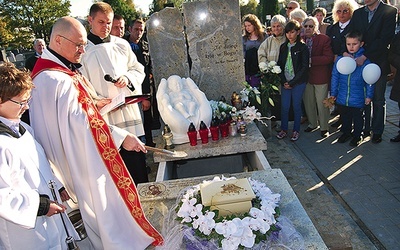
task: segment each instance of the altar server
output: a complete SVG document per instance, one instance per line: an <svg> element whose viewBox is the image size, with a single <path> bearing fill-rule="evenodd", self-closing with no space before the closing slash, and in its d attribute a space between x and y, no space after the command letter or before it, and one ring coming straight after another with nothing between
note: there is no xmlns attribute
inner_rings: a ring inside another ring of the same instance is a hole
<svg viewBox="0 0 400 250"><path fill-rule="evenodd" d="M53 249L68 249L65 241L67 237L60 215L66 207L55 202L50 189L48 185L50 181L55 181L60 189L62 201L70 198L68 194L53 174L43 149L33 137L32 128L20 120L21 116L29 107L29 101L31 97L31 90L34 86L28 72L18 70L11 62L0 66L0 249L38 249L42 250ZM70 235L74 235L78 241L78 236L67 216L62 214Z"/></svg>

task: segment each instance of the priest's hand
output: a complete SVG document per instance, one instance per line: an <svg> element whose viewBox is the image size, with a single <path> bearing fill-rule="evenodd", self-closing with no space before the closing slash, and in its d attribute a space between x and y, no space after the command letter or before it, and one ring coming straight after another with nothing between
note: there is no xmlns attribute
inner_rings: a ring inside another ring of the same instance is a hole
<svg viewBox="0 0 400 250"><path fill-rule="evenodd" d="M122 147L126 150L130 151L134 151L138 152L141 151L145 153L147 153L147 151L144 145L145 145L144 143L139 140L136 136L132 134L128 134L122 144Z"/></svg>
<svg viewBox="0 0 400 250"><path fill-rule="evenodd" d="M51 201L50 204L49 210L47 214L45 214L49 217L54 215L57 214L64 212L66 209L66 208L63 204L59 204L53 201Z"/></svg>
<svg viewBox="0 0 400 250"><path fill-rule="evenodd" d="M107 98L105 98L97 100L96 104L95 104L98 109L99 110L100 110L106 105L110 103L111 103L111 99Z"/></svg>

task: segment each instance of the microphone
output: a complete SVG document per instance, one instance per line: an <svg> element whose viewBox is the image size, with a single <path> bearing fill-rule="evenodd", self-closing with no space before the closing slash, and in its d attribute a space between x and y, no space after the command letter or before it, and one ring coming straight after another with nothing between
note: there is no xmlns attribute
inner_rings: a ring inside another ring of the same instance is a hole
<svg viewBox="0 0 400 250"><path fill-rule="evenodd" d="M118 81L114 79L108 74L107 73L104 77L104 80L114 83L115 83Z"/></svg>
<svg viewBox="0 0 400 250"><path fill-rule="evenodd" d="M114 83L118 82L108 74L107 74L105 75L104 76L104 80ZM135 87L130 83L126 86L132 91L135 91Z"/></svg>

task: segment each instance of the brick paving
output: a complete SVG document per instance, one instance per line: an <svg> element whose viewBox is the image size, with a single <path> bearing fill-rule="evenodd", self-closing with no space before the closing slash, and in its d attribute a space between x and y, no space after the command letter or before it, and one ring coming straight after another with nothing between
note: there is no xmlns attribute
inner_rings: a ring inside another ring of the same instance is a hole
<svg viewBox="0 0 400 250"><path fill-rule="evenodd" d="M400 115L397 104L387 98L387 121L381 144L372 144L369 137L356 149L347 144L340 144L335 141L340 134L336 129L331 128L331 133L329 137L322 139L318 130L310 133L302 132L298 141L294 144L288 140L279 140L272 136L268 138L268 149L265 153L269 162L273 168L281 168L328 247L332 249L400 249L400 143L393 143L388 140L397 134ZM390 93L391 86L387 87L386 95ZM302 125L303 131L307 125Z"/></svg>

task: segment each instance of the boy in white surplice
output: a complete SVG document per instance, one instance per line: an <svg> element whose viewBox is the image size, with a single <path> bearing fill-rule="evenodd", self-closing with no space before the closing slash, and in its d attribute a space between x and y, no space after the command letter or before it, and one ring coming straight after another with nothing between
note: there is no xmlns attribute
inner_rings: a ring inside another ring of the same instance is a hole
<svg viewBox="0 0 400 250"><path fill-rule="evenodd" d="M76 240L80 239L67 216L63 213L66 207L54 201L51 191L48 185L51 180L55 180L62 201L69 200L69 195L52 173L49 163L42 147L33 137L32 128L20 120L21 116L29 107L29 102L31 98L31 90L34 86L28 72L18 70L12 63L0 65L0 202L0 249L68 249L65 241L67 237L59 212L63 217L69 232Z"/></svg>

